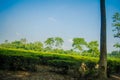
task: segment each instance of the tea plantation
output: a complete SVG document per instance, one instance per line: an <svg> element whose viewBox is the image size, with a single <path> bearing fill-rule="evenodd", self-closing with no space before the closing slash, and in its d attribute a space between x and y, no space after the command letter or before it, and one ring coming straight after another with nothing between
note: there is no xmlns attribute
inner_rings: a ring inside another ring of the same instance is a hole
<svg viewBox="0 0 120 80"><path fill-rule="evenodd" d="M54 67L64 69L62 70L66 73L69 69L78 69L83 62L87 65L89 72L92 72L94 70L95 66L98 62L98 58L86 56L75 55L67 54L52 53L46 52L41 52L25 50L15 49L0 48L0 69L5 70L19 70L32 71L36 71L36 65L43 65L52 66ZM114 58L108 58L108 69L109 73L119 73L120 71L120 59Z"/></svg>

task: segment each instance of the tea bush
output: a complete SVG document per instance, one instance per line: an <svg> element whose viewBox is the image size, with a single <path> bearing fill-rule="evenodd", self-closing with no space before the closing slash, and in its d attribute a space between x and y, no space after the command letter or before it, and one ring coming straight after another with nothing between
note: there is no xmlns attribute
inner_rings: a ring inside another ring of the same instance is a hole
<svg viewBox="0 0 120 80"><path fill-rule="evenodd" d="M36 69L36 67L34 66L41 64L45 65L52 66L56 67L61 68L64 70L66 69L67 70L70 68L79 68L81 64L82 63L84 62L87 66L90 69L88 70L93 70L95 66L98 62L98 58L86 56L82 56L67 54L52 53L46 52L39 52L27 50L10 49L0 48L0 69L17 70L22 70L35 71ZM109 73L119 73L120 71L120 59L112 58L108 58L108 69Z"/></svg>

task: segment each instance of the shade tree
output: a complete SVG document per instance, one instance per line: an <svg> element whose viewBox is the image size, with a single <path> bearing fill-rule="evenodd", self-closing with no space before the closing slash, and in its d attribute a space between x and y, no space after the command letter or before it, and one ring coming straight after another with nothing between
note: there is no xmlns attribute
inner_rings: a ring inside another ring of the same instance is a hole
<svg viewBox="0 0 120 80"><path fill-rule="evenodd" d="M114 34L114 38L120 39L120 12L119 14L118 12L114 14L113 17L113 23L112 24L114 28L113 30ZM119 53L120 51L120 42L118 42L113 45L113 46L118 49Z"/></svg>
<svg viewBox="0 0 120 80"><path fill-rule="evenodd" d="M99 53L99 47L98 49L99 45L97 41L92 41L87 44L88 50L88 52L93 54L94 55L99 55L100 51Z"/></svg>
<svg viewBox="0 0 120 80"><path fill-rule="evenodd" d="M73 46L73 48L78 50L82 52L83 52L84 49L83 49L87 44L87 42L83 39L85 38L73 38L72 48Z"/></svg>

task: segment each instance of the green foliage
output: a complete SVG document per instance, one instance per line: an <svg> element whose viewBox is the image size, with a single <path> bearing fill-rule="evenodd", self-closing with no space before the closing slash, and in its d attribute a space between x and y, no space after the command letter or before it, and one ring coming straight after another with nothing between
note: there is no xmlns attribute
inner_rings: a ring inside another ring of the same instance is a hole
<svg viewBox="0 0 120 80"><path fill-rule="evenodd" d="M120 48L120 43L117 43L113 45L114 47L119 48Z"/></svg>
<svg viewBox="0 0 120 80"><path fill-rule="evenodd" d="M45 43L45 48L43 43L39 41L31 42L28 43L26 38L23 38L19 40L11 41L13 42L8 42L8 40L5 40L5 42L1 44L0 43L0 47L7 48L20 49L29 50L40 51L49 52L56 53L60 53L64 54L62 53L69 54L80 54L80 53L78 50L80 50L82 54L83 53L85 53L81 55L95 56L98 55L99 51L97 45L98 45L97 41L91 41L91 42L87 44L87 42L82 38L75 38L74 37L72 46L76 49L78 49L76 50L72 49L68 50L61 49L63 48L61 47L63 44L64 40L62 38L58 37L50 37L52 38L48 38L44 43ZM87 53L88 53L90 54L85 54ZM90 50L87 50L88 49Z"/></svg>
<svg viewBox="0 0 120 80"><path fill-rule="evenodd" d="M63 41L64 42L62 38L58 37L55 37L55 45L58 49L59 48L63 45Z"/></svg>
<svg viewBox="0 0 120 80"><path fill-rule="evenodd" d="M110 73L119 73L120 71L120 59L118 58L109 58L108 63L108 69Z"/></svg>
<svg viewBox="0 0 120 80"><path fill-rule="evenodd" d="M14 49L12 49L0 48L0 69L18 70L22 70L35 71L36 69L36 65L42 64L45 65L53 66L58 68L62 68L63 71L66 70L65 72L67 72L67 70L72 68L73 69L79 68L81 64L82 63L84 62L87 66L89 69L89 71L93 70L95 65L98 63L98 58L93 57L85 56L66 54L62 54L46 52L40 52L28 50ZM119 72L120 70L120 59L114 58L108 58L108 64L110 72L110 73Z"/></svg>
<svg viewBox="0 0 120 80"><path fill-rule="evenodd" d="M25 38L21 38L23 39L12 41L13 42L8 42L8 40L5 40L5 42L1 44L0 43L0 47L7 48L20 49L30 50L41 51L43 50L43 44L39 41L38 41L31 43L27 43L27 40Z"/></svg>
<svg viewBox="0 0 120 80"><path fill-rule="evenodd" d="M43 45L40 41L37 41L33 43L31 47L33 48L30 50L41 51L42 51Z"/></svg>
<svg viewBox="0 0 120 80"><path fill-rule="evenodd" d="M120 58L120 52L118 51L112 51L112 52L108 54L108 57L115 58Z"/></svg>
<svg viewBox="0 0 120 80"><path fill-rule="evenodd" d="M49 48L51 49L55 47L57 48L61 48L61 46L62 46L64 41L63 40L62 38L58 37L53 37L49 38L44 42L48 49Z"/></svg>
<svg viewBox="0 0 120 80"><path fill-rule="evenodd" d="M88 43L88 48L89 48L88 52L92 53L94 55L99 55L100 52L99 51L98 47L99 45L97 41L92 41Z"/></svg>
<svg viewBox="0 0 120 80"><path fill-rule="evenodd" d="M113 27L114 27L113 31L115 32L114 37L119 38L120 38L120 13L115 13L113 16Z"/></svg>
<svg viewBox="0 0 120 80"><path fill-rule="evenodd" d="M72 46L76 49L77 49L81 51L83 50L83 46L86 46L87 43L86 42L84 39L85 38L75 38L74 37Z"/></svg>
<svg viewBox="0 0 120 80"><path fill-rule="evenodd" d="M113 25L114 29L112 30L116 33L114 33L114 37L120 39L120 13L115 13L113 16ZM119 49L120 52L120 43L118 41L117 43L113 45L115 47Z"/></svg>
<svg viewBox="0 0 120 80"><path fill-rule="evenodd" d="M46 46L50 48L51 49L54 44L54 38L52 37L50 38L49 38L44 42Z"/></svg>
<svg viewBox="0 0 120 80"><path fill-rule="evenodd" d="M26 44L27 40L26 38L22 38L21 40L20 38L20 42L24 44Z"/></svg>
<svg viewBox="0 0 120 80"><path fill-rule="evenodd" d="M83 53L79 55L83 56L94 57L98 58L100 54L95 54L97 53L93 54L90 52L89 53L89 49L87 52L83 52Z"/></svg>

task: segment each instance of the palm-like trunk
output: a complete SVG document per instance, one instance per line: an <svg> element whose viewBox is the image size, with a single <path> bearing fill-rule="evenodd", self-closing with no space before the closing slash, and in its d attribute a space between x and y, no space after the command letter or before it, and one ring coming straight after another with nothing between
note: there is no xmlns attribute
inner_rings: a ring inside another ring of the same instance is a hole
<svg viewBox="0 0 120 80"><path fill-rule="evenodd" d="M99 67L99 78L100 80L104 80L107 79L107 55L106 42L106 15L105 4L105 0L100 0L100 4L101 18L101 29L100 42L100 54Z"/></svg>

